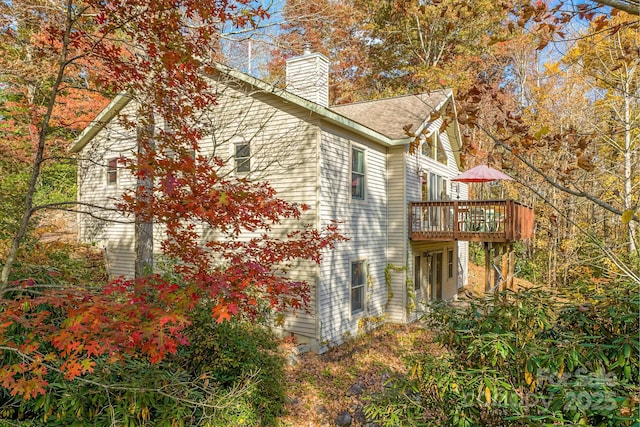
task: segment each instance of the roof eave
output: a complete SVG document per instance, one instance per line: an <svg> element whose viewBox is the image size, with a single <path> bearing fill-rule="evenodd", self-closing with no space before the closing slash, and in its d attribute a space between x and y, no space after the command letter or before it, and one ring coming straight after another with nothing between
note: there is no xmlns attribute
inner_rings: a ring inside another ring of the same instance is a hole
<svg viewBox="0 0 640 427"><path fill-rule="evenodd" d="M69 151L77 153L82 150L96 135L107 124L131 101L131 97L125 93L120 93L111 101L81 133L76 139Z"/></svg>
<svg viewBox="0 0 640 427"><path fill-rule="evenodd" d="M446 95L442 101L433 109L434 112L440 110L444 108L448 102L452 100L453 93L451 89L444 89ZM424 131L426 127L428 127L432 122L431 118L427 117L423 122L420 127L416 130L415 135L418 135Z"/></svg>

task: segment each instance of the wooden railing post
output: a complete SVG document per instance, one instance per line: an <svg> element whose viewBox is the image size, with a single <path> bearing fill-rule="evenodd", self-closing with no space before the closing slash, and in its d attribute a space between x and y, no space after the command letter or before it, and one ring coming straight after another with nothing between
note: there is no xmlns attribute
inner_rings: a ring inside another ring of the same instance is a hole
<svg viewBox="0 0 640 427"><path fill-rule="evenodd" d="M453 232L454 240L458 240L458 231L459 227L458 222L459 217L458 208L458 201L454 201L453 204Z"/></svg>
<svg viewBox="0 0 640 427"><path fill-rule="evenodd" d="M507 240L512 242L514 235L514 205L512 200L508 200L506 203L507 218L507 222L505 231Z"/></svg>

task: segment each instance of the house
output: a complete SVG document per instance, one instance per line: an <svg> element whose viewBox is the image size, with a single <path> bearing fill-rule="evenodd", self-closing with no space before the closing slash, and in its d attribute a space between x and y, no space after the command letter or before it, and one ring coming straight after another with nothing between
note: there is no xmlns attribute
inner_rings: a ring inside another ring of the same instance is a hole
<svg viewBox="0 0 640 427"><path fill-rule="evenodd" d="M300 265L294 274L312 284L313 293L309 312L287 316L282 331L295 334L314 351L321 352L372 323L384 321L404 323L414 320L419 316L421 302L431 299L451 299L467 281L468 243L454 240L411 240L409 214L411 202L467 199L467 185L451 183L450 179L459 173L460 134L455 121L443 125L442 113L447 109L454 111L452 91L444 90L330 107L328 97L328 60L322 54L308 52L287 62L287 91L221 65L211 78L218 97L218 106L202 119L201 125L209 128L209 136L201 142L201 154L217 153L228 160L228 172L266 180L277 190L280 197L311 206L302 218L303 222L321 226L333 220L341 221L341 231L349 240L326 254L320 265ZM122 191L135 185L133 176L118 167L116 158L135 154L135 133L119 125L118 115L132 114L133 106L129 98L121 95L115 98L74 143L72 151L79 153L78 200L89 205L109 207ZM104 247L110 274L132 276L134 268L134 226L124 221L105 221L96 215L80 215L79 220L79 239ZM421 222L433 228L442 227L446 220L437 209L423 211ZM421 137L417 152L410 153L408 130ZM101 213L112 219L118 219L118 213Z"/></svg>

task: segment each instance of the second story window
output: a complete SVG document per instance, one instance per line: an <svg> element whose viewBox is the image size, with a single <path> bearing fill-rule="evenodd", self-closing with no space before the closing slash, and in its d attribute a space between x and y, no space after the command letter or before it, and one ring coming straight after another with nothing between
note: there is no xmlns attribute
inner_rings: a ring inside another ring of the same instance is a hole
<svg viewBox="0 0 640 427"><path fill-rule="evenodd" d="M351 185L352 195L352 199L364 200L365 196L365 166L364 162L365 154L363 150L358 148L352 147L352 181Z"/></svg>
<svg viewBox="0 0 640 427"><path fill-rule="evenodd" d="M428 157L433 158L433 154L434 150L433 145L433 138L429 137L430 138L425 138L422 143L422 150L421 150L423 155Z"/></svg>
<svg viewBox="0 0 640 427"><path fill-rule="evenodd" d="M251 155L250 148L250 143L242 143L236 143L235 146L234 161L235 159L235 168L236 172L250 172L250 159Z"/></svg>
<svg viewBox="0 0 640 427"><path fill-rule="evenodd" d="M436 130L430 136L423 140L422 147L422 154L427 157L431 158L437 161L446 165L448 162L447 155L444 149L440 135Z"/></svg>
<svg viewBox="0 0 640 427"><path fill-rule="evenodd" d="M437 161L441 163L446 165L447 163L447 155L444 149L440 135L437 131L434 134L435 143L434 144L436 148L436 155L435 157Z"/></svg>
<svg viewBox="0 0 640 427"><path fill-rule="evenodd" d="M117 158L113 158L108 160L107 167L107 185L117 185L118 171L118 160Z"/></svg>

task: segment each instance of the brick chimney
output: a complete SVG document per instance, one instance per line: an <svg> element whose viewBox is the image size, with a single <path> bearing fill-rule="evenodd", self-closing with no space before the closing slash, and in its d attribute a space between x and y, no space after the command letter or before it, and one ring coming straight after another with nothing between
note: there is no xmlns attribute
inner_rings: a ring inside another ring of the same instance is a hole
<svg viewBox="0 0 640 427"><path fill-rule="evenodd" d="M303 55L290 58L286 62L286 86L287 90L294 94L325 107L329 107L329 60L322 54L312 52L309 45L305 45Z"/></svg>

